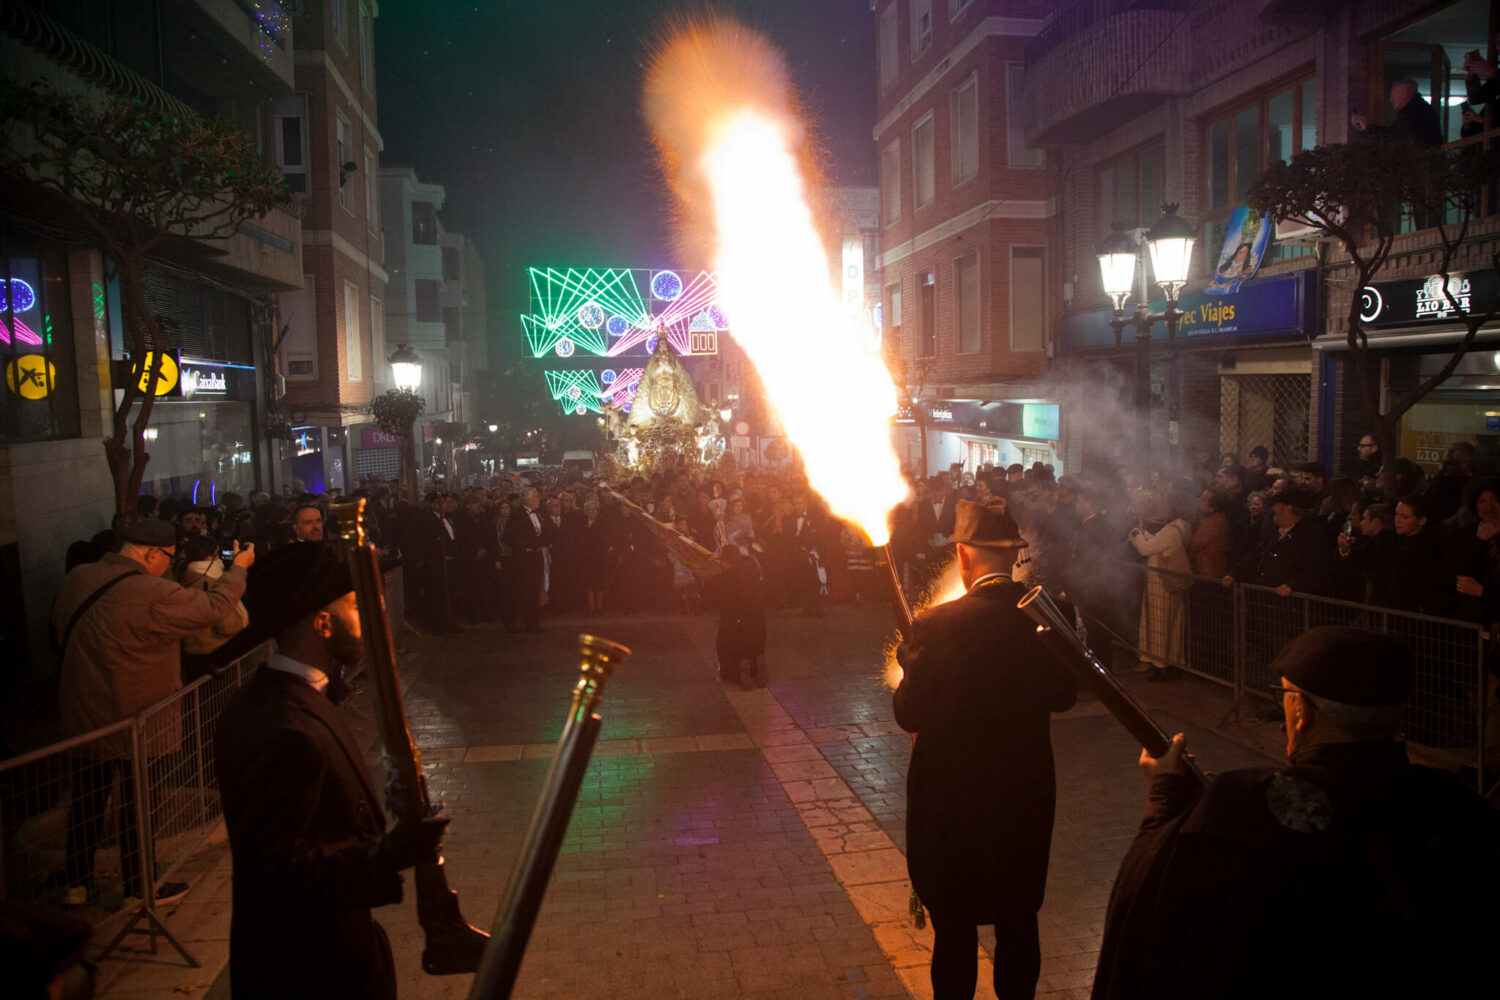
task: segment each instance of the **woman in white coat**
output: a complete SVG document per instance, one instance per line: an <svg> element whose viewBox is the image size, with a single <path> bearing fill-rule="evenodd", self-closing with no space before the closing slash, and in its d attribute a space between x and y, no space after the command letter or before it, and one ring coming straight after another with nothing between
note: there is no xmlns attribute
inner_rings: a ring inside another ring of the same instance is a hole
<svg viewBox="0 0 1500 1000"><path fill-rule="evenodd" d="M1170 573L1148 571L1140 619L1140 645L1143 670L1155 681L1167 679L1166 667L1185 663L1185 596L1191 584L1191 563L1187 549L1193 533L1192 518L1196 506L1190 495L1174 492L1168 499L1168 521L1159 531L1152 533L1138 528L1131 531L1130 540L1139 554L1146 556L1149 569L1174 571Z"/></svg>

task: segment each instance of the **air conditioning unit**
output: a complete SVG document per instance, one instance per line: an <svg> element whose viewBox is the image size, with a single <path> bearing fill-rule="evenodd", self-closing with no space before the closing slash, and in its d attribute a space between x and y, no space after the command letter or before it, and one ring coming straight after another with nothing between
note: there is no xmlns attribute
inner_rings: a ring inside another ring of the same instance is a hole
<svg viewBox="0 0 1500 1000"><path fill-rule="evenodd" d="M1309 245L1327 238L1318 227L1319 217L1310 213L1308 217L1290 218L1278 221L1275 233L1277 243ZM1333 217L1335 224L1341 224L1347 217L1347 209L1340 207Z"/></svg>

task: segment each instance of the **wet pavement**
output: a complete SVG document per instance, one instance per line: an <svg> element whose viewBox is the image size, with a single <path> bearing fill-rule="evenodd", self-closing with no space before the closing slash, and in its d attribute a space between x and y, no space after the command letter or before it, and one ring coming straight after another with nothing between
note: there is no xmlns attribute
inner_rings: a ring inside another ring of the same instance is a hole
<svg viewBox="0 0 1500 1000"><path fill-rule="evenodd" d="M712 660L714 619L674 616L553 621L538 635L478 627L452 636L417 638L405 663L408 710L435 796L455 819L445 849L450 880L470 921L488 927L511 873L562 727L577 669L576 634L585 629L634 649L604 690L602 731L520 975L516 997L650 997L861 998L930 996L925 965L931 936L910 926L903 855L908 736L897 729L880 673L891 621L885 608L831 608L822 620L773 611L769 639L770 686L750 693L717 681ZM1087 698L1052 725L1059 780L1058 810L1042 930L1043 968L1038 997L1087 997L1112 877L1137 823L1145 789L1135 766L1138 749L1118 724ZM202 885L168 913L168 927L191 921L206 968L182 971L177 995L227 997L227 976L213 976L227 949L227 898L221 849ZM1213 722L1229 699L1195 681L1149 687L1163 726L1184 729L1207 767L1219 769L1266 762L1266 756L1184 719ZM411 901L376 912L393 938L403 997L464 997L470 977L433 978L419 973L420 934ZM375 734L358 700L350 707L361 736ZM127 975L107 995L147 995ZM978 996L991 996L985 958Z"/></svg>

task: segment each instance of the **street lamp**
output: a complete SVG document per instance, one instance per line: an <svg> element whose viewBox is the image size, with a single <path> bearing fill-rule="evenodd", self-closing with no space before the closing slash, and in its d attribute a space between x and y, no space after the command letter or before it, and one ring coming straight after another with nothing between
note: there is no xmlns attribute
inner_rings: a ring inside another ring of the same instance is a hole
<svg viewBox="0 0 1500 1000"><path fill-rule="evenodd" d="M1151 327L1159 321L1165 324L1169 344L1173 343L1181 314L1177 307L1179 296L1187 281L1195 238L1192 226L1176 214L1177 204L1163 205L1163 215L1138 239L1119 224L1097 249L1103 287L1113 302L1113 314L1110 321L1118 346L1128 325L1134 329L1137 349L1134 394L1137 441L1135 458L1144 473L1149 465L1150 426L1150 351ZM1137 281L1144 285L1144 249L1149 251L1156 283L1166 292L1165 309L1158 314L1148 310L1145 294L1137 291ZM1136 295L1136 309L1129 317L1125 313L1125 302L1131 295Z"/></svg>
<svg viewBox="0 0 1500 1000"><path fill-rule="evenodd" d="M488 426L488 430L492 435L498 431L498 425L494 423L490 423Z"/></svg>
<svg viewBox="0 0 1500 1000"><path fill-rule="evenodd" d="M398 388L414 391L420 386L422 367L420 356L406 344L399 344L396 350L388 359L392 369L393 381Z"/></svg>
<svg viewBox="0 0 1500 1000"><path fill-rule="evenodd" d="M422 363L419 355L406 344L398 344L397 348L388 358L392 371L392 378L398 389L414 394L421 384ZM409 502L417 503L417 489L415 464L412 460L413 440L414 436L412 422L408 421L404 430L401 453L402 480L408 492Z"/></svg>

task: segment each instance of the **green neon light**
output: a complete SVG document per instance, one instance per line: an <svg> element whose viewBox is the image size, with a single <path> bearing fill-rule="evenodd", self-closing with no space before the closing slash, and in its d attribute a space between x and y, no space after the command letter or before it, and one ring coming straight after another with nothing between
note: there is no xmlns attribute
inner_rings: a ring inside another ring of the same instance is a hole
<svg viewBox="0 0 1500 1000"><path fill-rule="evenodd" d="M579 405L596 414L603 412L602 397L604 390L594 372L587 370L548 370L544 372L547 381L549 393L562 407L565 413L573 413Z"/></svg>

